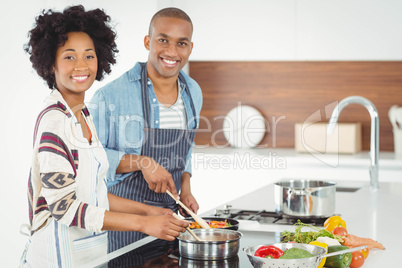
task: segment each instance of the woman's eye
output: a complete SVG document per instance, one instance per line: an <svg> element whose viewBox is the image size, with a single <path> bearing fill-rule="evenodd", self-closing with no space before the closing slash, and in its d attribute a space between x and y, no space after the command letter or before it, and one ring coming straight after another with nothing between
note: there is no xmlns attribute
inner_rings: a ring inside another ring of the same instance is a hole
<svg viewBox="0 0 402 268"><path fill-rule="evenodd" d="M65 59L69 60L73 60L75 58L72 56L66 56Z"/></svg>
<svg viewBox="0 0 402 268"><path fill-rule="evenodd" d="M85 57L88 59L94 59L96 57L93 55L89 55Z"/></svg>

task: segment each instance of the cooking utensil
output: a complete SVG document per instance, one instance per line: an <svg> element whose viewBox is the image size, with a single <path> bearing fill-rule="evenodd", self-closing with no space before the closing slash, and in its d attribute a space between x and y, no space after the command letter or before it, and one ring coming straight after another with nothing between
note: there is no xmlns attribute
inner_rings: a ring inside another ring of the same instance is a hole
<svg viewBox="0 0 402 268"><path fill-rule="evenodd" d="M185 229L196 239L194 240L201 241L199 237L188 227ZM173 216L177 219L181 220L181 218L175 213L173 213Z"/></svg>
<svg viewBox="0 0 402 268"><path fill-rule="evenodd" d="M222 229L194 229L193 231L202 241L196 241L189 233L183 233L178 237L179 243L179 252L182 257L190 259L201 260L217 260L228 259L237 256L239 248L239 241L242 236L240 232L232 230Z"/></svg>
<svg viewBox="0 0 402 268"><path fill-rule="evenodd" d="M388 113L389 119L393 127L394 143L394 152L396 157L402 157L402 107L398 107L397 105L392 105Z"/></svg>
<svg viewBox="0 0 402 268"><path fill-rule="evenodd" d="M397 105L393 105L389 110L388 114L389 118L390 121L393 127L393 129L398 129L399 127L397 123L397 113L398 107Z"/></svg>
<svg viewBox="0 0 402 268"><path fill-rule="evenodd" d="M197 222L205 229L210 229L210 226L202 218L197 215L186 206L178 199L168 190L166 190L167 194L168 194L182 207L188 212L196 221Z"/></svg>
<svg viewBox="0 0 402 268"><path fill-rule="evenodd" d="M220 217L203 217L203 220L207 221L205 222L216 221L227 221L231 226L220 228L223 229L238 230L239 226L239 221L233 219ZM192 222L196 221L191 217L188 217L184 219L191 222Z"/></svg>
<svg viewBox="0 0 402 268"><path fill-rule="evenodd" d="M274 190L275 206L276 212L285 214L291 217L303 218L324 217L328 217L333 215L335 210L335 205L336 183L316 180L286 180L274 183Z"/></svg>
<svg viewBox="0 0 402 268"><path fill-rule="evenodd" d="M243 250L247 255L253 267L258 268L278 267L285 268L303 267L304 268L317 268L321 261L325 257L329 257L346 253L357 251L368 247L366 246L362 246L325 254L327 251L326 249L318 246L308 244L294 243L274 243L276 244L269 244L277 247L284 251L291 248L298 248L306 250L315 255L314 257L298 259L271 259L259 257L254 256L256 250L260 247L265 245L261 245L243 248Z"/></svg>

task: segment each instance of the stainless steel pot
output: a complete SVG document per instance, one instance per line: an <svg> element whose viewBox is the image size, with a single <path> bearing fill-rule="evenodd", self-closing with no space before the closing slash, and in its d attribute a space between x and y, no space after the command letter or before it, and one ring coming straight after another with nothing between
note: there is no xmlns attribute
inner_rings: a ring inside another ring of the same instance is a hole
<svg viewBox="0 0 402 268"><path fill-rule="evenodd" d="M178 237L179 243L179 252L182 257L197 260L219 260L232 258L237 256L239 249L239 241L242 236L240 232L234 230L222 229L194 229L193 232L203 241L197 241L187 232L183 233Z"/></svg>
<svg viewBox="0 0 402 268"><path fill-rule="evenodd" d="M324 217L328 217L333 215L335 211L335 203L336 185L334 182L330 182L314 180L283 180L285 181L276 182L274 186L274 190L275 206L276 212L285 214L286 215L301 218Z"/></svg>

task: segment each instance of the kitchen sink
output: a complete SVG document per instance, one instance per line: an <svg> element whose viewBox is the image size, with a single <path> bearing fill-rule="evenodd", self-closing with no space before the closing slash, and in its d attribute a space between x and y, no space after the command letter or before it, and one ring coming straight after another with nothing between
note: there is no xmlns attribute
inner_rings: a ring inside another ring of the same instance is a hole
<svg viewBox="0 0 402 268"><path fill-rule="evenodd" d="M336 187L336 191L339 192L348 192L352 193L355 192L361 188L359 187Z"/></svg>

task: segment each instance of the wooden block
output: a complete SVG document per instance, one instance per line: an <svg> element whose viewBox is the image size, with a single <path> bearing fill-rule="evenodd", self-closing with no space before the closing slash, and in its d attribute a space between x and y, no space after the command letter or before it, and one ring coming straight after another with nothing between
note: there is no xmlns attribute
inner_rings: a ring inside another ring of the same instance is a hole
<svg viewBox="0 0 402 268"><path fill-rule="evenodd" d="M311 124L307 123L297 123L295 126L295 148L297 152L308 153L308 152L321 153L330 153L353 154L361 151L362 147L361 123L338 123L333 132L333 134L327 134L327 123L315 123Z"/></svg>

